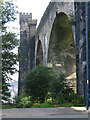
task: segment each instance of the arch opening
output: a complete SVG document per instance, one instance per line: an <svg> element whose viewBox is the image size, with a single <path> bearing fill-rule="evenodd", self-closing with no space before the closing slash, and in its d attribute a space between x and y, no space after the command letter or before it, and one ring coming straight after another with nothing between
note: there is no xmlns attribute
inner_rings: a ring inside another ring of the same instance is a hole
<svg viewBox="0 0 90 120"><path fill-rule="evenodd" d="M36 62L36 66L39 65L43 65L43 51L41 41L39 39L37 49Z"/></svg>
<svg viewBox="0 0 90 120"><path fill-rule="evenodd" d="M71 24L70 23L69 19L65 13L61 12L62 13L57 14L52 27L50 38L48 53L48 66L53 67L54 70L60 74L65 74L66 78L69 81L67 82L71 82L71 86L74 85L73 89L74 89L76 93L76 55L75 51L74 38Z"/></svg>

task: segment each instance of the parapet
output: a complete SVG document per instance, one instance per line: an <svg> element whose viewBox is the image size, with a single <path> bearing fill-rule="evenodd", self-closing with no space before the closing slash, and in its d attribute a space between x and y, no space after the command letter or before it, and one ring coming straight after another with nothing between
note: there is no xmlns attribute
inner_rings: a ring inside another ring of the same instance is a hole
<svg viewBox="0 0 90 120"><path fill-rule="evenodd" d="M36 19L32 19L32 13L20 13L19 15L20 21L20 25L23 20L23 22L27 21L27 23L36 25L37 24L37 20Z"/></svg>
<svg viewBox="0 0 90 120"><path fill-rule="evenodd" d="M33 24L36 25L37 24L37 20L35 19L31 20L33 19L29 19L28 22L29 24Z"/></svg>
<svg viewBox="0 0 90 120"><path fill-rule="evenodd" d="M20 17L23 18L21 17L25 18L23 17L27 18L25 17L32 18L32 13L20 13Z"/></svg>

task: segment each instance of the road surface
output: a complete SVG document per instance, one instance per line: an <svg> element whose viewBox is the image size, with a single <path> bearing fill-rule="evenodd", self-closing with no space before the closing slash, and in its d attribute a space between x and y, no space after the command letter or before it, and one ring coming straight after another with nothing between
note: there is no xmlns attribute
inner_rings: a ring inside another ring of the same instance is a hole
<svg viewBox="0 0 90 120"><path fill-rule="evenodd" d="M55 120L59 119L57 120L89 120L90 114L89 116L90 110L86 111L86 108L82 107L59 107L57 108L32 108L16 109L3 109L2 112L2 120L19 120L17 119L22 120L29 120L27 119L31 120L33 117L33 120L37 120L37 118L41 119L42 120L46 120L46 119L48 120L49 118L53 118L53 120L55 119Z"/></svg>

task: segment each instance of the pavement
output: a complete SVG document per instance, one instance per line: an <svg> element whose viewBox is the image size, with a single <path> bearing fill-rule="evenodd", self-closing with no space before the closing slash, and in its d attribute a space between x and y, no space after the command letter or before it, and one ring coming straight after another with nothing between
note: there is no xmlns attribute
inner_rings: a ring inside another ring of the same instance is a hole
<svg viewBox="0 0 90 120"><path fill-rule="evenodd" d="M69 119L67 120L71 119L69 120L73 119L77 120L81 119L79 120L89 120L89 117L90 109L87 111L85 107L58 107L56 108L32 108L16 109L2 109L2 111L1 110L0 112L2 112L2 119L3 118L10 118L8 119L13 118L57 118L65 120L64 119L66 120Z"/></svg>

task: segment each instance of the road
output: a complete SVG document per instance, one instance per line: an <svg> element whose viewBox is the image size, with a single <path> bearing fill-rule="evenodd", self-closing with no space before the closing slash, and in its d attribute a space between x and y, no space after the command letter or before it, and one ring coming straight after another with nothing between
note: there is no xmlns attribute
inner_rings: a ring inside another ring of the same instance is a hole
<svg viewBox="0 0 90 120"><path fill-rule="evenodd" d="M74 108L68 107L61 107L57 108L33 108L17 109L3 109L2 112L2 117L3 119L1 120L19 120L17 119L22 120L29 120L27 119L31 120L32 117L34 119L32 120L36 120L38 118L44 120L51 118L53 118L53 120L55 119L55 120L59 119L60 120L89 120L89 118L90 114L89 116L90 111L86 111L86 108L82 107L72 107Z"/></svg>

